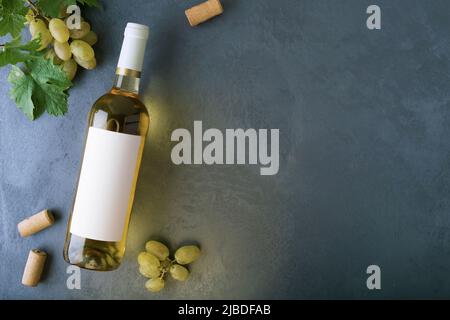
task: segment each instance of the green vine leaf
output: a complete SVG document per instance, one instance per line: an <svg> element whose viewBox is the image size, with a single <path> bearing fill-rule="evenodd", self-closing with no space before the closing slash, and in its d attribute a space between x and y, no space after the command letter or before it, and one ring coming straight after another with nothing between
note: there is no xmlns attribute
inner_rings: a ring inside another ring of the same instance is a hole
<svg viewBox="0 0 450 320"><path fill-rule="evenodd" d="M86 5L99 8L101 6L100 5L97 0L43 0L39 0L36 4L39 9L47 16L54 17L58 17L61 9L63 7L76 4L77 2L83 5Z"/></svg>
<svg viewBox="0 0 450 320"><path fill-rule="evenodd" d="M40 37L34 39L24 44L21 43L21 39L22 38L18 37L0 47L0 67L3 67L9 64L16 64L20 62L24 62L34 58L39 55L36 51L40 46Z"/></svg>
<svg viewBox="0 0 450 320"><path fill-rule="evenodd" d="M0 68L11 64L11 70L8 76L8 81L11 85L10 96L16 103L18 108L32 121L45 112L55 116L64 115L68 109L68 95L67 91L72 84L62 67L54 64L53 59L47 59L43 53L38 51L41 47L41 40L39 36L26 43L22 43L21 35L27 21L26 15L30 9L41 18L48 20L53 17L58 17L61 9L67 6L77 4L101 8L98 0L0 0L0 36L10 36L10 41L0 45ZM20 67L15 64L21 63Z"/></svg>
<svg viewBox="0 0 450 320"><path fill-rule="evenodd" d="M23 0L1 0L0 5L0 36L4 36L10 33L14 38L20 35L26 21L25 16L28 10Z"/></svg>
<svg viewBox="0 0 450 320"><path fill-rule="evenodd" d="M101 8L101 6L97 0L78 0L76 1L80 3L80 4L85 5L92 7Z"/></svg>
<svg viewBox="0 0 450 320"><path fill-rule="evenodd" d="M10 96L16 103L19 109L32 121L39 116L45 111L50 114L55 116L64 115L68 109L67 101L68 95L66 91L72 84L63 70L42 56L40 56L35 59L29 60L25 62L25 71L13 65L10 73L8 79L12 86L10 92Z"/></svg>

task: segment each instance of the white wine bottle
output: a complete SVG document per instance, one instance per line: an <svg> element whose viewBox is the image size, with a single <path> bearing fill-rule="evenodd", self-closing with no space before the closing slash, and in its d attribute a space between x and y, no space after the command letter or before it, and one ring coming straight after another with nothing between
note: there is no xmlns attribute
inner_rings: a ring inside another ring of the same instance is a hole
<svg viewBox="0 0 450 320"><path fill-rule="evenodd" d="M145 49L148 37L148 26L128 22L126 27L114 84L112 89L95 102L89 114L87 136L72 212L68 224L63 258L69 263L89 270L108 271L116 269L120 264L125 253L126 240L138 174L149 123L149 117L145 105L138 99L139 84Z"/></svg>

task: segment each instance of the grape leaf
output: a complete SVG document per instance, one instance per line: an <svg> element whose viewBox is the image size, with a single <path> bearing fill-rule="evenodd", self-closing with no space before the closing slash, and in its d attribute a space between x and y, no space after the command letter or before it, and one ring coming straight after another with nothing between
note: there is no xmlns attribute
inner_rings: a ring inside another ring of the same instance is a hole
<svg viewBox="0 0 450 320"><path fill-rule="evenodd" d="M37 56L36 50L40 47L40 37L34 39L24 44L21 43L21 39L22 38L18 37L0 47L0 68L8 64L15 64L19 62L24 62Z"/></svg>
<svg viewBox="0 0 450 320"><path fill-rule="evenodd" d="M26 21L25 16L28 10L28 8L23 4L26 3L22 0L2 0L0 3L0 36L6 36L9 32L14 38L20 35Z"/></svg>
<svg viewBox="0 0 450 320"><path fill-rule="evenodd" d="M25 71L13 65L7 80L12 84L10 92L10 96L16 103L19 109L23 111L30 120L33 120L45 111L50 114L56 116L65 114L68 108L67 101L68 95L66 91L72 84L62 69L43 57L42 55L36 58L25 62Z"/></svg>
<svg viewBox="0 0 450 320"><path fill-rule="evenodd" d="M8 77L8 80L13 86L10 91L10 95L15 101L18 107L30 120L34 120L34 105L32 100L32 96L34 88L34 81L29 77L19 68L13 65L10 73Z"/></svg>
<svg viewBox="0 0 450 320"><path fill-rule="evenodd" d="M76 4L76 0L38 0L36 4L39 9L47 16L54 17L58 17L60 12L60 9L64 7L65 6Z"/></svg>
<svg viewBox="0 0 450 320"><path fill-rule="evenodd" d="M46 16L54 17L58 17L60 12L60 9L66 6L68 6L76 4L77 2L83 5L86 5L95 7L99 8L100 6L97 0L43 0L39 0L36 4L39 9L41 9Z"/></svg>
<svg viewBox="0 0 450 320"><path fill-rule="evenodd" d="M86 5L92 7L100 8L101 6L97 0L78 0L76 1L82 4L82 5Z"/></svg>
<svg viewBox="0 0 450 320"><path fill-rule="evenodd" d="M24 44L21 43L21 38L20 36L15 38L11 41L10 42L5 44L4 47L8 49L19 49L29 51L37 50L40 46L40 34L38 34L38 36L30 41Z"/></svg>

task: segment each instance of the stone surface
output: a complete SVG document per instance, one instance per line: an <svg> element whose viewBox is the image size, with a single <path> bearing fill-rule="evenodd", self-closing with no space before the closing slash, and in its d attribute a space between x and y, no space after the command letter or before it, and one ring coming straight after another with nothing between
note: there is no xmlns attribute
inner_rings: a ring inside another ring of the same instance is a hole
<svg viewBox="0 0 450 320"><path fill-rule="evenodd" d="M450 294L450 199L450 149L449 4L447 0L422 1L418 0L375 1L382 9L382 31L369 31L365 25L367 2L358 0L339 1L323 0L223 0L225 14L196 28L189 27L183 11L199 1L134 1L132 6L128 1L104 1L104 11L87 10L86 14L100 38L96 46L98 69L80 74L70 94L70 112L59 119L46 115L30 123L8 97L7 68L1 70L0 163L0 256L0 298L160 299L167 298L447 298ZM82 272L81 290L66 289L66 266L61 254L79 166L87 114L92 103L110 87L120 49L123 30L127 21L147 23L151 31L142 84L143 98L150 111L152 121L137 192L125 261L118 271L110 273ZM170 134L176 127L192 128L193 120L203 120L204 127L227 128L280 128L280 172L274 177L260 176L256 166L174 166L170 160ZM135 262L147 239L162 239L173 249L183 243L199 242L205 254L192 266L192 277L184 284L169 282L161 294L147 293ZM20 281L28 250L37 246L50 254L43 282L35 289L22 287ZM45 208L53 209L58 219L53 227L23 240L15 228L18 221ZM366 289L366 268L373 263L382 268L382 291L374 292Z"/></svg>

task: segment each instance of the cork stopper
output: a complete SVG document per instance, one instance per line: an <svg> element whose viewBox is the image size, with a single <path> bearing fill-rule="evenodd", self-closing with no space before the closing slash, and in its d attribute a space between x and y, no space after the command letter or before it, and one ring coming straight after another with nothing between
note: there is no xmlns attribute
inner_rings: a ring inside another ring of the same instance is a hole
<svg viewBox="0 0 450 320"><path fill-rule="evenodd" d="M54 223L54 216L48 210L44 210L20 222L17 227L19 232L22 237L26 237L36 233L50 226Z"/></svg>
<svg viewBox="0 0 450 320"><path fill-rule="evenodd" d="M223 13L223 8L221 4L220 0L209 0L184 11L191 26L195 26Z"/></svg>
<svg viewBox="0 0 450 320"><path fill-rule="evenodd" d="M40 280L44 267L47 256L47 253L43 251L36 249L32 249L29 253L27 262L24 271L22 279L22 285L33 287L37 286Z"/></svg>

